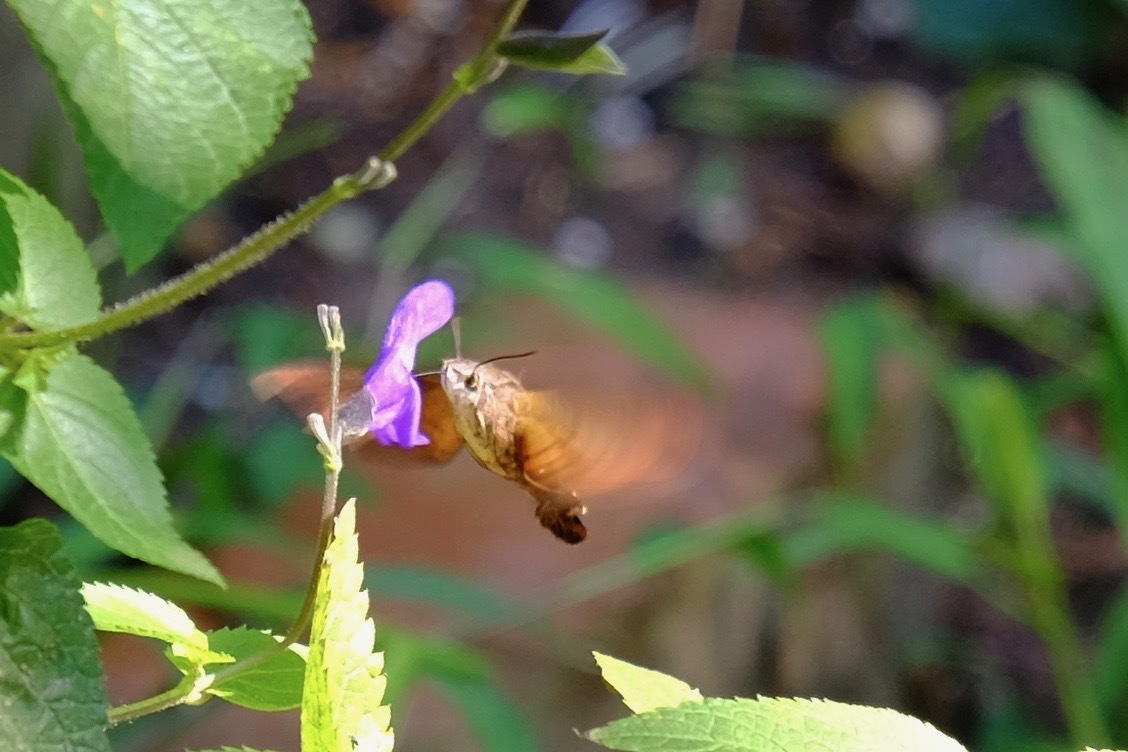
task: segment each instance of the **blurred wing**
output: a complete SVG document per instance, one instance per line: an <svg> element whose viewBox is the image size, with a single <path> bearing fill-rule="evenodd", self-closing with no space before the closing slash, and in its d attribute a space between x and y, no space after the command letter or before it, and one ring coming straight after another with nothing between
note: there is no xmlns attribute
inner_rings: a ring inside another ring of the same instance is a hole
<svg viewBox="0 0 1128 752"><path fill-rule="evenodd" d="M451 404L441 386L438 375L432 374L418 377L422 394L422 411L420 419L420 430L430 438L430 444L410 449L395 447L385 447L374 441L369 441L358 447L358 453L365 459L380 461L395 457L417 459L443 463L449 461L463 445L464 440L455 427Z"/></svg>
<svg viewBox="0 0 1128 752"><path fill-rule="evenodd" d="M451 406L442 389L437 376L418 377L422 393L422 413L419 427L432 440L429 445L409 449L382 446L368 434L345 441L365 461L385 462L408 461L442 462L449 461L462 445L463 441L454 426ZM324 415L328 413L330 397L330 373L328 364L320 361L310 361L284 365L264 372L254 377L251 382L252 389L262 401L279 398L296 414L303 419L313 411ZM363 388L365 370L343 366L340 376L340 397L342 402Z"/></svg>
<svg viewBox="0 0 1128 752"><path fill-rule="evenodd" d="M554 392L537 391L525 392L517 396L518 461L528 481L548 493L555 493L561 502L570 496L573 508L582 506L575 500L637 484L670 481L685 469L701 444L704 408L696 398L668 389L641 387L632 392L616 394L596 393L563 398Z"/></svg>
<svg viewBox="0 0 1128 752"><path fill-rule="evenodd" d="M280 399L297 415L304 420L310 413L328 414L330 398L330 376L329 365L323 361L303 361L281 365L256 375L250 382L251 388L260 400L265 401L276 398ZM363 387L364 371L358 368L343 367L340 376L340 393L343 401Z"/></svg>

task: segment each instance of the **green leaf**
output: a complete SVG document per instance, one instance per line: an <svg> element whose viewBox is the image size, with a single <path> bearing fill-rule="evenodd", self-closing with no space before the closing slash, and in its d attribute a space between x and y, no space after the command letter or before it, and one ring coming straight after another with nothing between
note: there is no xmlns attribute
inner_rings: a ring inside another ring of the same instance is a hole
<svg viewBox="0 0 1128 752"><path fill-rule="evenodd" d="M967 461L994 507L997 518L1007 532L1024 537L1045 527L1049 501L1040 441L1028 412L1014 383L1002 373L990 371L969 372L952 372L940 384L942 395L954 422Z"/></svg>
<svg viewBox="0 0 1128 752"><path fill-rule="evenodd" d="M231 182L263 152L278 130L298 82L307 76L312 37L308 13L298 0L250 0L234 3L211 0L189 3L148 0L95 3L76 0L9 0L51 73L83 151L92 188L106 221L122 244L123 257L131 271L146 262L181 221Z"/></svg>
<svg viewBox="0 0 1128 752"><path fill-rule="evenodd" d="M1124 253L1124 240L1128 235L1128 130L1124 118L1104 108L1075 84L1056 79L1041 79L1029 83L1021 89L1021 100L1025 108L1024 131L1027 142L1066 220L1068 229L1077 242L1064 245L1068 249L1076 246L1080 261L1096 284L1121 351L1128 354L1128 265Z"/></svg>
<svg viewBox="0 0 1128 752"><path fill-rule="evenodd" d="M260 751L247 747L234 748L234 747L225 746L221 748L210 750L201 750L196 752L260 752ZM263 752L270 752L268 751L262 751Z"/></svg>
<svg viewBox="0 0 1128 752"><path fill-rule="evenodd" d="M703 699L700 691L680 680L660 672L642 668L621 660L594 651L595 659L600 668L604 680L621 695L625 704L635 713L643 713L659 708L676 706L684 702L699 702Z"/></svg>
<svg viewBox="0 0 1128 752"><path fill-rule="evenodd" d="M302 700L302 690L306 666L304 646L292 645L288 649L249 669L230 678L219 680L207 689L207 693L224 699L234 704L260 711L280 711L298 707ZM279 639L266 632L240 627L235 629L223 629L207 634L210 651L225 654L237 661L273 648Z"/></svg>
<svg viewBox="0 0 1128 752"><path fill-rule="evenodd" d="M687 702L673 708L664 708L616 721L588 733L588 738L612 749L645 752L747 752L754 749L792 750L821 749L839 752L867 752L880 749L916 749L934 752L954 752L966 749L930 725L892 710L853 705L823 700L761 698L757 700L708 698L701 702Z"/></svg>
<svg viewBox="0 0 1128 752"><path fill-rule="evenodd" d="M123 633L160 640L167 643L180 643L207 650L208 638L194 623L185 611L169 601L150 593L111 583L83 583L82 590L87 610L94 622L95 628L100 631Z"/></svg>
<svg viewBox="0 0 1128 752"><path fill-rule="evenodd" d="M829 372L827 379L830 391L827 407L828 438L833 451L841 459L856 460L865 448L868 432L876 408L879 349L882 343L882 324L878 298L863 297L837 305L824 314L819 323L819 333Z"/></svg>
<svg viewBox="0 0 1128 752"><path fill-rule="evenodd" d="M150 563L221 584L222 578L208 561L178 536L168 507L163 482L151 448L119 383L107 372L82 355L71 354L51 368L41 389L34 374L23 374L0 385L0 404L17 413L16 427L0 439L0 453L27 478L112 548Z"/></svg>
<svg viewBox="0 0 1128 752"><path fill-rule="evenodd" d="M664 370L672 376L701 389L708 389L712 379L698 358L689 351L675 334L637 301L629 291L602 274L578 271L561 266L525 244L499 236L476 233L457 233L440 240L440 253L457 259L471 266L491 288L510 293L534 295L551 302L614 338L638 356Z"/></svg>
<svg viewBox="0 0 1128 752"><path fill-rule="evenodd" d="M101 297L93 265L74 229L47 200L10 174L0 168L0 311L33 328L48 329L68 327L92 320L99 312Z"/></svg>
<svg viewBox="0 0 1128 752"><path fill-rule="evenodd" d="M497 50L498 54L515 64L528 68L576 74L602 74L625 75L629 70L613 51L600 41L607 35L607 31L573 35L536 31L521 31L512 34L502 41Z"/></svg>
<svg viewBox="0 0 1128 752"><path fill-rule="evenodd" d="M1128 696L1128 672L1123 671L1128 659L1128 590L1122 589L1108 607L1101 619L1096 655L1093 664L1092 682L1095 695L1106 717L1114 717L1113 712Z"/></svg>
<svg viewBox="0 0 1128 752"><path fill-rule="evenodd" d="M1128 527L1128 392L1124 389L1128 381L1128 364L1125 351L1103 337L1099 361L1100 368L1097 382L1101 429L1111 471L1110 478L1113 492L1108 494L1112 513L1121 529Z"/></svg>
<svg viewBox="0 0 1128 752"><path fill-rule="evenodd" d="M61 539L52 523L34 518L12 528L0 528L0 672L4 713L0 714L0 748L14 752L109 752L110 748L105 732L108 702L93 624L83 608L79 581L71 565L60 552Z"/></svg>
<svg viewBox="0 0 1128 752"><path fill-rule="evenodd" d="M866 499L846 496L832 496L820 507L814 522L789 535L785 545L788 559L794 568L804 568L818 560L838 553L866 549L882 550L955 581L973 585L980 570L974 531L965 531L946 520L933 520L914 517Z"/></svg>
<svg viewBox="0 0 1128 752"><path fill-rule="evenodd" d="M375 751L392 749L393 741L389 707L381 704L386 684L382 654L373 652L375 625L367 616L369 597L362 588L363 568L358 562L358 545L355 530L355 501L351 500L342 507L335 522L333 537L322 561L312 623L301 715L301 747L306 752L353 752L354 748Z"/></svg>

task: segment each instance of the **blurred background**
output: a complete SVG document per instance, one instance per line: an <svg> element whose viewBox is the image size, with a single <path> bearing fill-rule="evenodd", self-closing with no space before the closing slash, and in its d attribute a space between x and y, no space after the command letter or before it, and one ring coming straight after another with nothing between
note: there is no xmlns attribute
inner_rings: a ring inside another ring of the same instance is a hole
<svg viewBox="0 0 1128 752"><path fill-rule="evenodd" d="M68 550L88 578L117 579L176 599L203 624L282 628L299 607L313 552L322 469L311 439L280 406L256 402L246 381L271 364L324 355L313 308L323 301L341 306L354 365L371 363L394 303L416 281L441 276L458 290L464 353L477 359L536 348L537 356L512 364L532 385L627 394L654 381L693 396L679 420L704 427L700 453L675 479L590 499L587 543L565 547L537 525L527 496L462 455L441 468L349 464L343 494L360 497L361 543L400 750L533 750L593 748L575 734L627 712L596 676L591 649L677 675L711 696L812 696L898 708L929 721L975 750L1068 749L1128 740L1128 607L1123 527L1128 521L1128 2L1117 0L532 0L520 26L576 32L601 30L631 70L625 77L577 78L515 70L460 104L399 162L396 183L332 211L304 238L204 298L89 349L128 386L159 454L183 532L223 569L228 591L124 563L65 520ZM487 38L505 4L494 0L313 0L316 55L282 134L249 175L185 225L158 261L128 278L101 230L66 120L10 12L0 7L0 101L8 102L0 162L49 197L91 242L108 300L120 300L214 255L357 167L404 127ZM297 712L268 716L213 702L114 729L115 750L141 752L219 747L297 748ZM156 645L114 635L103 641L113 701L133 701L171 686L174 677ZM7 467L0 476L0 521L58 512ZM432 369L455 348L446 329L424 344L418 366Z"/></svg>

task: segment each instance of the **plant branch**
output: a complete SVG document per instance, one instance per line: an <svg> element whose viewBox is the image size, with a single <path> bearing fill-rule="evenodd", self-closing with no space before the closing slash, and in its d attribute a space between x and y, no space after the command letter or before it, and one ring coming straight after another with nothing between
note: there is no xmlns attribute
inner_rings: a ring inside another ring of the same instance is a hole
<svg viewBox="0 0 1128 752"><path fill-rule="evenodd" d="M383 188L395 179L396 171L393 163L421 138L461 97L494 80L505 67L505 61L497 55L497 48L514 27L528 0L513 0L485 46L474 58L464 65L428 108L357 172L337 178L330 187L290 214L283 216L212 260L201 264L163 284L105 310L94 320L81 325L54 330L0 333L0 352L14 352L90 341L165 313L188 300L205 293L239 273L263 261L291 240L307 231L314 221L331 208L366 191Z"/></svg>
<svg viewBox="0 0 1128 752"><path fill-rule="evenodd" d="M185 676L178 685L162 693L134 703L127 703L107 710L107 718L110 725L116 725L136 720L144 716L186 703L193 694L198 681L197 677Z"/></svg>
<svg viewBox="0 0 1128 752"><path fill-rule="evenodd" d="M318 448L325 460L326 475L317 546L311 573L301 608L285 635L277 644L215 672L214 681L219 682L254 668L287 649L302 637L311 622L322 571L322 563L332 535L333 523L336 514L340 472L343 466L342 451L342 434L338 422L341 357L346 345L338 307L322 304L318 306L318 319L326 341L326 349L330 352L331 374L331 396L327 428L324 417L316 413L308 416L309 425L318 441Z"/></svg>
<svg viewBox="0 0 1128 752"><path fill-rule="evenodd" d="M365 191L382 188L395 178L395 166L371 157L362 169L354 173L337 178L330 187L291 213L281 217L210 261L202 263L185 273L106 310L97 318L85 324L56 330L19 332L0 334L0 351L24 350L89 341L164 313L192 298L203 294L242 271L264 260L292 239L308 230L314 221L331 208Z"/></svg>

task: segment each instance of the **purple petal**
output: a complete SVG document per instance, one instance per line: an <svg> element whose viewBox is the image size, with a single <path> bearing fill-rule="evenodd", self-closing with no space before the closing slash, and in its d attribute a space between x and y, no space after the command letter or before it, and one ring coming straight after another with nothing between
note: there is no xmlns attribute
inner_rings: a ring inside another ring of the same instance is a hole
<svg viewBox="0 0 1128 752"><path fill-rule="evenodd" d="M422 408L421 390L412 373L416 351L419 342L446 324L454 314L454 293L447 283L432 279L415 287L402 298L392 315L378 360L366 375L365 387L374 399L373 414L369 429L383 445L397 444L406 448L428 444L430 439L417 429Z"/></svg>
<svg viewBox="0 0 1128 752"><path fill-rule="evenodd" d="M421 340L438 330L452 318L454 310L454 293L448 284L438 280L431 280L416 286L403 297L393 313L385 335L381 360L387 351L393 350L407 357L413 365L416 347Z"/></svg>

